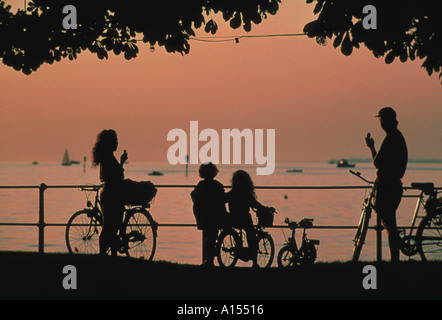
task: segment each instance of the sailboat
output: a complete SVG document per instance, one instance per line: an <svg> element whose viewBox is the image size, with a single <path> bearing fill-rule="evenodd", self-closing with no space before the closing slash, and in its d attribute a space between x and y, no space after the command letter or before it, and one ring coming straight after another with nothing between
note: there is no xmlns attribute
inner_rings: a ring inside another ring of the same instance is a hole
<svg viewBox="0 0 442 320"><path fill-rule="evenodd" d="M65 151L62 162L63 167L64 166L69 166L73 164L79 164L80 162L78 161L70 160L69 156L68 151L66 148Z"/></svg>

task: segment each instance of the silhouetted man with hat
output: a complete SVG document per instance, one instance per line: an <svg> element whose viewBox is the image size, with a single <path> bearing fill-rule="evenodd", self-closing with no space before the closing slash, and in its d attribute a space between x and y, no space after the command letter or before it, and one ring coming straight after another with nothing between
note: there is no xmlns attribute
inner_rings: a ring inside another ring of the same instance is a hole
<svg viewBox="0 0 442 320"><path fill-rule="evenodd" d="M399 261L400 246L401 240L397 228L396 215L396 211L401 201L403 191L401 178L402 179L405 173L408 160L408 154L406 142L402 134L397 128L398 124L396 117L396 113L391 107L385 107L380 110L377 116L380 120L381 127L386 132L386 136L378 152L376 152L373 139L369 132L365 139L367 145L371 151L374 165L377 170L377 181L375 200L375 210L382 220L383 225L387 230L392 262Z"/></svg>

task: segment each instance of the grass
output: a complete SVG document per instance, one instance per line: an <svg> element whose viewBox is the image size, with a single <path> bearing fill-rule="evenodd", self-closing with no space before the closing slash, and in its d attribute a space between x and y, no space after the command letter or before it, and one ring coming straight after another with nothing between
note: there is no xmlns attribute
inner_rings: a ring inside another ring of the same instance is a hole
<svg viewBox="0 0 442 320"><path fill-rule="evenodd" d="M265 270L242 267L228 270L218 268L206 269L199 266L173 263L164 261L147 262L123 258L61 254L45 254L18 252L0 252L0 298L91 298L98 299L107 298L188 299L298 299L311 298L315 299L330 298L336 299L423 298L440 298L442 294L442 263L403 262L399 264L364 262L355 264L348 262L318 263L308 267L302 267L295 270L285 270L274 268ZM62 274L65 265L73 265L77 273L77 290L64 290L62 283L67 274ZM362 283L367 275L362 272L363 267L369 263L376 267L376 290L364 290Z"/></svg>

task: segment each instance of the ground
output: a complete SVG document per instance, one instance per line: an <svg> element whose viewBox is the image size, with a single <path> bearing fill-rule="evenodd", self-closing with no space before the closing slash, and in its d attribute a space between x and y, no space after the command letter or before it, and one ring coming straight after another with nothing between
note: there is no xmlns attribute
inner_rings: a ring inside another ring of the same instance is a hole
<svg viewBox="0 0 442 320"><path fill-rule="evenodd" d="M239 268L228 270L218 268L208 269L200 266L172 263L164 261L138 261L122 257L118 258L94 256L75 256L67 254L46 254L15 252L0 252L0 298L72 299L85 298L99 299L130 298L140 298L152 300L240 300L244 299L265 300L309 299L422 299L442 297L442 278L440 274L442 263L403 262L398 264L368 262L354 263L346 262L318 263L314 265L293 270ZM364 281L370 285L372 289L364 289ZM363 271L366 265L371 265L375 268ZM68 288L76 285L76 289Z"/></svg>

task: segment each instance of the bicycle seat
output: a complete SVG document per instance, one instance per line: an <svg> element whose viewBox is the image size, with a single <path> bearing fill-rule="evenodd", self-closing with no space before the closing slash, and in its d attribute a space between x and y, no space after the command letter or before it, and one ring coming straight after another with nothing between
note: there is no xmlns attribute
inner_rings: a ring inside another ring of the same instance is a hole
<svg viewBox="0 0 442 320"><path fill-rule="evenodd" d="M305 218L303 219L299 222L299 227L307 229L307 228L311 228L313 227L313 223L314 219Z"/></svg>
<svg viewBox="0 0 442 320"><path fill-rule="evenodd" d="M426 194L430 194L430 193L434 192L434 183L428 182L424 182L426 183L412 183L411 186L412 188L417 189L422 191Z"/></svg>

